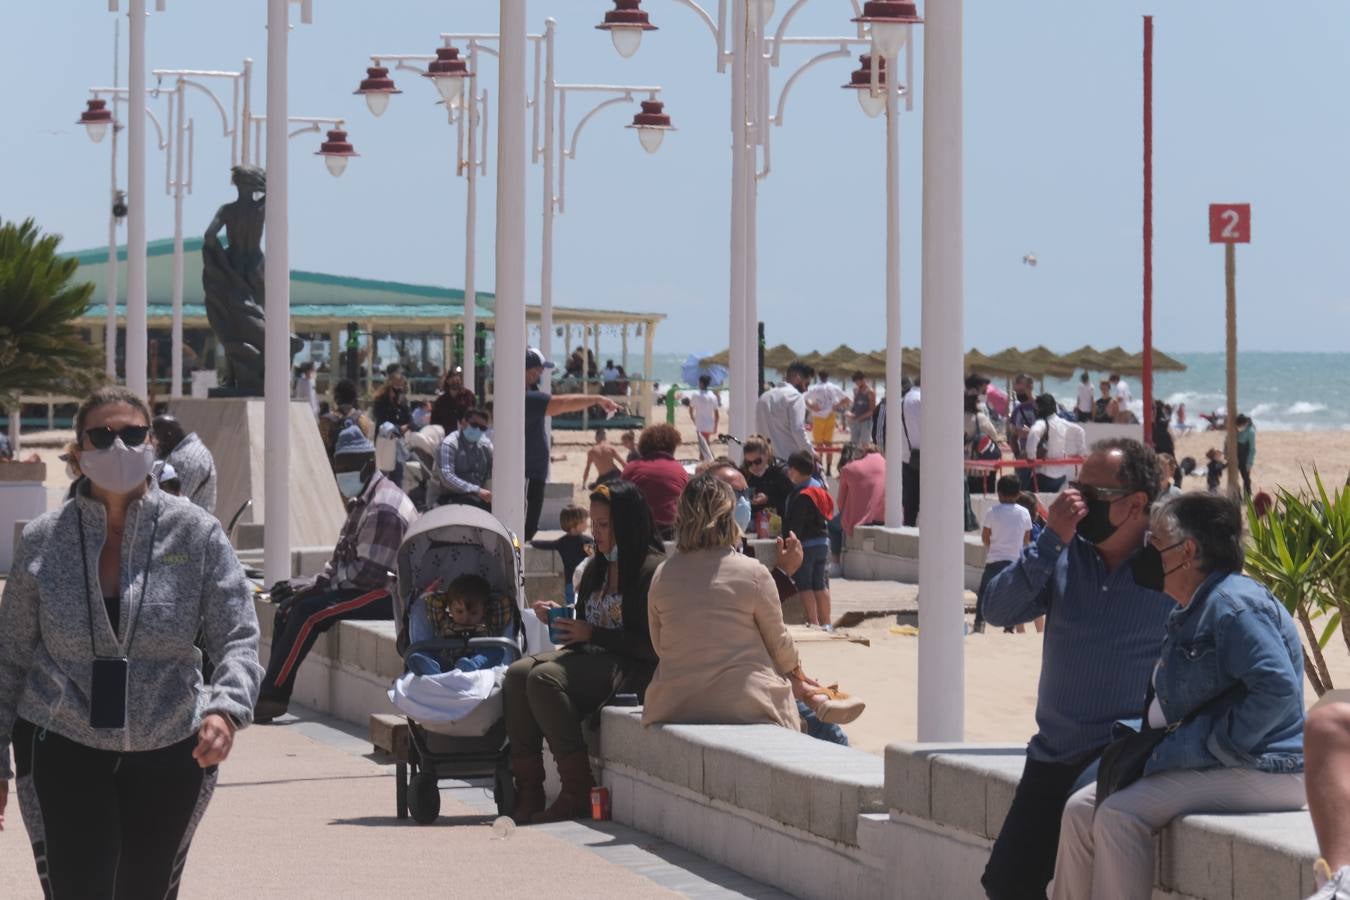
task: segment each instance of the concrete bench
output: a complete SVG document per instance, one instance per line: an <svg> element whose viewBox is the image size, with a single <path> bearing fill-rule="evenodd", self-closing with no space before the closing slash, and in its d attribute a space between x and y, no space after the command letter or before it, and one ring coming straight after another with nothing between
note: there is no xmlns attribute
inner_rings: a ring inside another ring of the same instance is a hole
<svg viewBox="0 0 1350 900"><path fill-rule="evenodd" d="M859 526L852 535L845 537L842 559L845 578L861 580L893 580L910 584L919 583L919 529L914 527ZM965 583L967 590L977 590L984 567L986 552L979 533L968 533L964 537Z"/></svg>
<svg viewBox="0 0 1350 900"><path fill-rule="evenodd" d="M773 725L662 725L643 728L640 708L610 708L603 711L600 739L602 781L611 791L613 818L801 897L881 897L881 862L867 857L859 846L859 814L882 814L884 761L874 755L822 741Z"/></svg>
<svg viewBox="0 0 1350 900"><path fill-rule="evenodd" d="M1025 759L1023 748L994 745L893 744L886 749L885 803L890 813L887 821L869 823L863 830L862 848L886 862L892 898L984 898L979 882L989 852L1010 807ZM1317 856L1316 842L1307 812L1271 814L1186 816L1169 824L1157 838L1158 869L1154 897L1206 900L1296 900L1313 892L1312 865Z"/></svg>

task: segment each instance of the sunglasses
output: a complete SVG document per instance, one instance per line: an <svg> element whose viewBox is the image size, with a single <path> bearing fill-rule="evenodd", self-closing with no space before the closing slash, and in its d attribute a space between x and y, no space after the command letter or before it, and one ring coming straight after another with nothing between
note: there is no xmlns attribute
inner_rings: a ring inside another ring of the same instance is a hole
<svg viewBox="0 0 1350 900"><path fill-rule="evenodd" d="M1079 492L1085 500L1105 500L1113 502L1138 491L1122 488L1104 488L1073 481L1066 486Z"/></svg>
<svg viewBox="0 0 1350 900"><path fill-rule="evenodd" d="M765 464L766 460L763 458L747 459L749 458L743 460L745 465L751 468L758 467Z"/></svg>
<svg viewBox="0 0 1350 900"><path fill-rule="evenodd" d="M123 444L129 448L138 447L145 443L150 430L148 426L128 426L115 430L108 426L100 426L86 429L84 433L93 447L98 450L105 450L111 447L116 439L120 438Z"/></svg>

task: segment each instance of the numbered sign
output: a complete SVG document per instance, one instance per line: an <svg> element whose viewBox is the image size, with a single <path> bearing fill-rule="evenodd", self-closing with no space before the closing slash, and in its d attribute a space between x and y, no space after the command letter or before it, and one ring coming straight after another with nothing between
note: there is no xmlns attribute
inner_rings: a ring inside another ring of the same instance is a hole
<svg viewBox="0 0 1350 900"><path fill-rule="evenodd" d="M1250 243L1251 204L1210 204L1209 209L1209 239L1211 243Z"/></svg>

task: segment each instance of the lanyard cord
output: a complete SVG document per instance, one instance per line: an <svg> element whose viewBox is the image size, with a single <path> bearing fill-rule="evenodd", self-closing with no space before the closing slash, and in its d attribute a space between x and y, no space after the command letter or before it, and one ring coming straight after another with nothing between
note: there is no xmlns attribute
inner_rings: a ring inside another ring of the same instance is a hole
<svg viewBox="0 0 1350 900"><path fill-rule="evenodd" d="M89 587L89 568L85 541L83 516L76 499L77 518L79 526L79 541L84 574L84 583L92 658L99 658L94 638L93 597ZM135 616L129 621L127 638L124 647L123 656L129 656L141 607L144 603L148 584L148 577L153 556L153 552L159 517L159 510L156 511L152 524L149 547L147 552L146 563L143 573L141 602L137 604Z"/></svg>

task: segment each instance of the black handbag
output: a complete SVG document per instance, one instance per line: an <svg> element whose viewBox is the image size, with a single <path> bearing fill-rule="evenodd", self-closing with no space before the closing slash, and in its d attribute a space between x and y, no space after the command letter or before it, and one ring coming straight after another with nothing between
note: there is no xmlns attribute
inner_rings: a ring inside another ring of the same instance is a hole
<svg viewBox="0 0 1350 900"><path fill-rule="evenodd" d="M1228 698L1245 690L1245 686L1239 681L1209 700L1188 712L1179 720L1163 728L1144 728L1135 732L1126 723L1117 722L1113 729L1128 732L1115 738L1105 749L1100 757L1096 787L1096 804L1100 805L1110 795L1131 785L1142 777L1147 763L1155 748L1169 735ZM1143 721L1147 722L1148 710L1155 696L1151 681L1146 696Z"/></svg>

